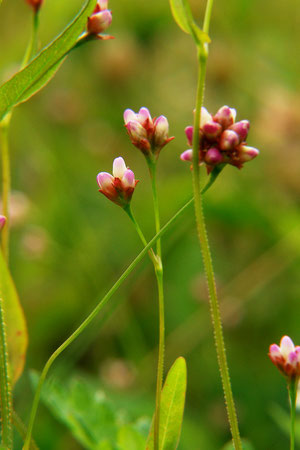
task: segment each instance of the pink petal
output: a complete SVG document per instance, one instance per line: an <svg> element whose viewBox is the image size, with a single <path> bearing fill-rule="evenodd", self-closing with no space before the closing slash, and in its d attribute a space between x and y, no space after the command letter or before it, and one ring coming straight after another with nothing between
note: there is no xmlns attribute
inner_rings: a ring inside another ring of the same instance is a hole
<svg viewBox="0 0 300 450"><path fill-rule="evenodd" d="M135 121L137 120L136 115L133 110L129 109L126 109L124 112L123 116L124 118L125 125L127 125L127 123L131 121Z"/></svg>
<svg viewBox="0 0 300 450"><path fill-rule="evenodd" d="M119 157L115 159L113 163L113 176L117 178L122 179L122 178L124 174L127 169L124 159L121 157Z"/></svg>
<svg viewBox="0 0 300 450"><path fill-rule="evenodd" d="M101 190L107 190L105 189L112 186L113 182L114 179L112 175L106 172L102 172L97 175L97 182Z"/></svg>
<svg viewBox="0 0 300 450"><path fill-rule="evenodd" d="M152 120L151 115L149 111L146 107L141 107L137 116L137 120L142 124L144 124L148 119L151 123Z"/></svg>
<svg viewBox="0 0 300 450"><path fill-rule="evenodd" d="M295 350L294 344L290 337L286 336L283 336L280 342L281 355L282 354L284 358L288 358L288 356L290 352L294 352Z"/></svg>
<svg viewBox="0 0 300 450"><path fill-rule="evenodd" d="M180 159L183 161L190 161L190 163L193 159L193 150L191 149L189 149L187 150L180 155Z"/></svg>
<svg viewBox="0 0 300 450"><path fill-rule="evenodd" d="M124 173L122 180L122 183L125 188L130 187L134 188L135 186L135 177L134 172L129 169L127 169Z"/></svg>
<svg viewBox="0 0 300 450"><path fill-rule="evenodd" d="M193 126L189 126L185 128L185 133L188 140L188 144L192 146L193 142Z"/></svg>

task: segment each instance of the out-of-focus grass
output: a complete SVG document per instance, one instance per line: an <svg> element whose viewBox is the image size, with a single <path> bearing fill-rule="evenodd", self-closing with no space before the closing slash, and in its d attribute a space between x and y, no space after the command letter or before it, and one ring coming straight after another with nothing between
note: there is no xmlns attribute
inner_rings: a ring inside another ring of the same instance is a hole
<svg viewBox="0 0 300 450"><path fill-rule="evenodd" d="M12 269L28 319L30 338L27 368L40 369L51 352L77 325L140 249L140 243L123 212L98 193L95 177L100 170L110 171L113 158L122 154L140 181L133 198L134 210L148 237L154 234L149 180L142 155L130 144L123 127L122 114L126 107L148 106L154 115L164 114L169 118L171 134L177 138L162 151L159 164L159 189L162 221L166 221L191 194L190 170L179 159L180 152L187 148L183 128L192 122L196 76L195 53L190 38L182 33L172 21L167 1L110 0L114 18L111 31L116 40L95 43L72 54L51 84L31 101L16 110L11 132L14 222L12 237ZM261 155L241 171L228 167L206 197L205 207L215 268L222 301L229 361L242 432L258 450L287 447L287 440L268 413L275 401L288 409L287 397L284 383L267 358L268 345L286 333L299 342L300 259L299 224L300 163L299 4L231 0L215 3L211 31L212 42L209 62L205 104L211 112L224 104L237 107L239 119L248 118L252 121L248 143L261 149ZM202 265L191 211L164 240L167 338L167 369L178 355L186 356L188 365L188 389L186 413L180 450L220 449L229 437L213 343ZM106 312L106 321L99 320L62 358L54 373L69 376L79 370L84 371L117 392L116 398L135 394L138 413L151 415L153 407L157 335L157 310L156 291L151 266L145 261L119 292ZM23 0L10 0L1 5L0 68L4 79L18 66L30 28L30 12ZM81 1L47 0L41 12L41 40L44 45L59 32L81 5ZM41 449L78 448L68 433L41 407L35 434ZM16 388L16 407L26 419L32 395L26 373ZM193 6L203 12L204 2L193 1Z"/></svg>

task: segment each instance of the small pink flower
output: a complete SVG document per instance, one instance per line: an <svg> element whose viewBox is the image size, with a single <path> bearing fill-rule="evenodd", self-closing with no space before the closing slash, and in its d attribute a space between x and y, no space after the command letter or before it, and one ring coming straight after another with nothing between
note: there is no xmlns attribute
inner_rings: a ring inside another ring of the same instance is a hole
<svg viewBox="0 0 300 450"><path fill-rule="evenodd" d="M151 115L148 109L144 107L142 107L137 114L132 109L126 109L124 113L124 120L127 131L132 143L144 153L147 158L152 154L158 156L162 148L169 142L175 138L168 138L169 130L169 126L167 118L164 116L160 116L157 118L152 119Z"/></svg>
<svg viewBox="0 0 300 450"><path fill-rule="evenodd" d="M97 36L100 35L111 25L112 20L112 16L111 12L108 8L108 0L98 0L97 4L92 15L88 19L87 28L88 34Z"/></svg>
<svg viewBox="0 0 300 450"><path fill-rule="evenodd" d="M97 181L100 188L99 191L107 197L107 198L123 208L125 207L130 203L135 187L138 182L135 178L134 174L131 170L127 168L124 159L121 157L119 157L114 160L113 165L113 175L106 172L100 172L97 176Z"/></svg>
<svg viewBox="0 0 300 450"><path fill-rule="evenodd" d="M244 163L248 162L257 156L259 152L256 148L248 147L245 141L248 135L250 124L246 119L235 123L236 114L236 110L227 106L222 106L214 116L209 113L203 106L201 109L200 129L199 142L199 162L206 165L208 174L213 170L216 165L229 164L241 169ZM189 146L193 146L193 138L194 130L193 126L188 126L185 130ZM185 161L192 161L191 152L192 151L188 150L181 155L181 159Z"/></svg>
<svg viewBox="0 0 300 450"><path fill-rule="evenodd" d="M269 356L274 365L282 372L282 374L290 378L298 378L300 375L300 346L295 347L293 342L288 336L284 336L281 340L280 345L272 344L269 349Z"/></svg>
<svg viewBox="0 0 300 450"><path fill-rule="evenodd" d="M0 231L2 230L6 223L7 219L4 215L0 215Z"/></svg>

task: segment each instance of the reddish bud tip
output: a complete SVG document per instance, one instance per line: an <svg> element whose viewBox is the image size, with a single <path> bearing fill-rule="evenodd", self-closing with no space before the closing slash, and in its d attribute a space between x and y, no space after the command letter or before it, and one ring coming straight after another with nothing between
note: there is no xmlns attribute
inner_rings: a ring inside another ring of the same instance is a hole
<svg viewBox="0 0 300 450"><path fill-rule="evenodd" d="M230 126L235 122L236 114L236 110L227 106L222 106L218 111L214 117L214 121L218 122L224 129L229 127Z"/></svg>
<svg viewBox="0 0 300 450"><path fill-rule="evenodd" d="M222 131L222 127L219 123L212 121L210 122L206 122L202 128L202 130L204 134L205 137L211 140L211 139L215 139L219 137Z"/></svg>
<svg viewBox="0 0 300 450"><path fill-rule="evenodd" d="M7 219L4 215L0 215L0 231L2 230L6 223Z"/></svg>
<svg viewBox="0 0 300 450"><path fill-rule="evenodd" d="M239 143L239 137L236 132L235 132L231 130L225 130L222 134L220 140L219 146L221 150L225 151L229 151L234 149Z"/></svg>
<svg viewBox="0 0 300 450"><path fill-rule="evenodd" d="M250 126L250 122L247 120L242 120L244 121L240 121L234 124L230 127L230 130L233 130L239 137L241 142L245 141L248 135L249 130Z"/></svg>
<svg viewBox="0 0 300 450"><path fill-rule="evenodd" d="M205 156L205 162L210 165L215 165L219 164L223 161L223 157L221 152L216 148L210 148L207 152Z"/></svg>
<svg viewBox="0 0 300 450"><path fill-rule="evenodd" d="M38 12L41 6L42 6L43 0L26 0L27 3L33 8L35 12Z"/></svg>

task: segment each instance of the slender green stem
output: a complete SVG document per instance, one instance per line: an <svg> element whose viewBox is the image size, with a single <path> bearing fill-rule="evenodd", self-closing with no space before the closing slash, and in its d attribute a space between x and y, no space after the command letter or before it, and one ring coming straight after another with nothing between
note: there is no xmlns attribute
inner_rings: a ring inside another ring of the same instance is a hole
<svg viewBox="0 0 300 450"><path fill-rule="evenodd" d="M158 449L159 441L159 421L160 413L161 395L160 395L162 387L163 379L164 349L165 322L164 317L164 301L163 278L163 270L160 257L157 258L152 251L149 255L153 263L156 277L157 281L158 290L159 306L159 340L158 363L157 376L156 397L155 420L156 437L154 447L156 449ZM133 215L130 204L125 210L133 223L138 234L144 246L146 246L147 242L136 220ZM160 223L159 216L158 218L158 223Z"/></svg>
<svg viewBox="0 0 300 450"><path fill-rule="evenodd" d="M160 238L157 242L156 252L159 263L155 270L157 280L158 290L159 321L159 335L158 358L157 372L156 395L156 401L154 423L154 450L159 450L159 429L160 417L161 393L163 382L164 361L165 343L165 325L164 302L163 273L163 269L161 249L161 242ZM147 160L149 168L152 187L153 202L155 221L156 233L159 233L160 229L160 217L157 191L156 172L156 168L157 160Z"/></svg>
<svg viewBox="0 0 300 450"><path fill-rule="evenodd" d="M203 209L203 202L201 193L199 176L200 172L199 165L199 155L200 135L199 131L201 118L201 108L203 103L204 95L206 71L206 67L208 55L208 45L198 48L199 73L198 80L194 126L193 145L193 183L195 202L195 211L198 235L200 243L210 299L210 305L211 315L214 331L214 335L218 361L224 393L227 412L235 450L242 450L242 446L240 436L235 405L232 392L224 340L220 310L218 300L213 267ZM213 0L208 0L206 10L203 29L208 34L209 29Z"/></svg>
<svg viewBox="0 0 300 450"><path fill-rule="evenodd" d="M4 309L2 296L0 294L0 390L1 412L1 430L2 444L7 450L12 449L13 438L12 429L12 404L11 387L9 371L8 356L7 350L6 329Z"/></svg>
<svg viewBox="0 0 300 450"><path fill-rule="evenodd" d="M40 397L42 387L50 368L58 356L77 338L92 321L103 308L109 300L146 254L156 244L157 240L161 238L178 219L193 203L193 197L161 228L160 232L155 235L134 260L128 267L113 286L84 321L56 351L52 354L44 367L39 380L35 394L31 410L27 434L23 449L24 450L28 450L32 432Z"/></svg>
<svg viewBox="0 0 300 450"><path fill-rule="evenodd" d="M297 391L299 378L298 377L296 378L292 378L290 382L288 387L289 391L290 405L290 415L291 419L290 426L290 450L294 450L295 448L295 425L296 407Z"/></svg>
<svg viewBox="0 0 300 450"><path fill-rule="evenodd" d="M9 149L8 140L8 125L5 119L0 124L0 132L1 152L2 174L2 213L7 219L6 225L3 229L1 235L1 245L3 254L6 261L8 264L9 254L9 241L10 225L9 202L11 182L10 167Z"/></svg>
<svg viewBox="0 0 300 450"><path fill-rule="evenodd" d="M146 253L150 251L156 243L175 223L182 215L194 202L194 198L191 198L161 229L149 242L129 266L95 308L85 320L56 351L52 354L44 367L39 380L35 394L30 414L29 423L23 450L28 450L38 406L42 387L50 368L58 356L76 339L93 320L106 304L109 300L146 254ZM203 188L206 192L207 187ZM210 182L209 187L213 184Z"/></svg>
<svg viewBox="0 0 300 450"><path fill-rule="evenodd" d="M21 69L25 68L25 67L37 53L38 45L38 39L39 17L39 11L34 11L33 14L32 30L31 35L25 54L21 65Z"/></svg>

